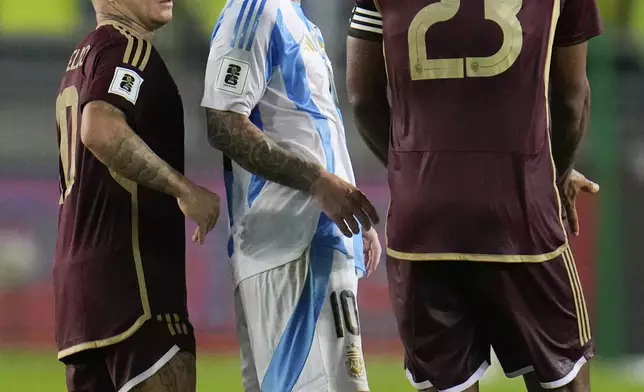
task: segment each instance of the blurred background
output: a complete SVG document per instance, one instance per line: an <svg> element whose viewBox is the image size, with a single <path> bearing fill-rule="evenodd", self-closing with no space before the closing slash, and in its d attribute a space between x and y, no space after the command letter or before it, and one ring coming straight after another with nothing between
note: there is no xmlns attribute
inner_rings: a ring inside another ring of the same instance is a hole
<svg viewBox="0 0 644 392"><path fill-rule="evenodd" d="M64 392L64 368L57 363L53 340L53 310L50 272L56 235L58 200L56 135L54 105L58 85L72 51L78 41L95 27L94 13L89 0L0 0L0 392ZM605 35L591 42L588 68L593 92L592 124L579 159L578 169L602 185L601 196L581 198L582 235L574 240L575 253L593 322L599 357L594 363L593 385L597 391L644 391L644 225L644 0L599 0L605 26ZM222 220L204 247L188 246L189 304L200 350L200 391L240 391L230 275L225 249L227 225ZM165 58L184 99L187 127L186 140L188 176L223 194L221 156L207 145L203 112L199 106L211 32L225 0L184 0L175 2L175 20L156 35L153 42ZM345 44L351 0L302 0L306 13L325 34L328 53L333 61L346 123L349 145L360 186L385 215L388 196L384 170L359 139L346 100L345 75ZM385 271L382 267L374 277L361 281L359 297L364 344L372 391L411 391L403 375L400 346L387 293ZM521 391L521 383L504 381L497 367L486 376L487 391Z"/></svg>

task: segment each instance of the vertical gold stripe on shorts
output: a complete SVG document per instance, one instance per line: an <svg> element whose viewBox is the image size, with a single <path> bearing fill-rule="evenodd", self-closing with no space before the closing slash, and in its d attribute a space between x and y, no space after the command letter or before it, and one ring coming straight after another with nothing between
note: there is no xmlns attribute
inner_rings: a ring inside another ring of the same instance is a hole
<svg viewBox="0 0 644 392"><path fill-rule="evenodd" d="M157 317L157 321L162 322L163 320L163 316L160 314L158 314Z"/></svg>
<svg viewBox="0 0 644 392"><path fill-rule="evenodd" d="M583 325L582 316L580 297L576 283L576 278L575 280L573 269L570 264L568 252L564 252L564 254L562 255L564 263L569 279L570 288L572 292L575 305L576 316L578 325L579 341L581 346L585 345L587 341L586 338L585 329Z"/></svg>
<svg viewBox="0 0 644 392"><path fill-rule="evenodd" d="M173 325L171 315L169 314L165 314L165 318L168 326L169 331L172 337L176 335L176 332Z"/></svg>
<svg viewBox="0 0 644 392"><path fill-rule="evenodd" d="M141 57L141 56L145 42L142 38L135 37L136 41L136 51L134 57L132 61L132 66L137 67L137 65Z"/></svg>
<svg viewBox="0 0 644 392"><path fill-rule="evenodd" d="M584 335L581 318L577 291L576 287L574 283L572 271L568 262L568 257L566 251L562 256L564 263L569 279L570 288L572 292L575 305L576 316L578 325L578 329L580 345L584 345L585 343Z"/></svg>
<svg viewBox="0 0 644 392"><path fill-rule="evenodd" d="M174 318L176 331L179 333L177 334L182 334L182 330L180 320L181 322L179 315L176 313L173 314Z"/></svg>
<svg viewBox="0 0 644 392"><path fill-rule="evenodd" d="M589 341L592 337L592 334L587 306L583 289L579 276L574 257L571 251L568 249L568 255L572 266L574 271L574 276L576 277L581 301L581 308L583 317L582 321L586 331L586 335Z"/></svg>
<svg viewBox="0 0 644 392"><path fill-rule="evenodd" d="M152 49L152 45L149 41L144 41L146 45L146 49L145 54L138 68L142 71L144 71L148 63L151 53Z"/></svg>

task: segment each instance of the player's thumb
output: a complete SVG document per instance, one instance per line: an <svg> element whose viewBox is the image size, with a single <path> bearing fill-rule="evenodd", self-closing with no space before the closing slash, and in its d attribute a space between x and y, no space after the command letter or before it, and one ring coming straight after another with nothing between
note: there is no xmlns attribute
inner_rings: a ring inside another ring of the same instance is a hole
<svg viewBox="0 0 644 392"><path fill-rule="evenodd" d="M585 180L584 184L581 189L585 192L590 193L598 193L600 189L600 186L596 183L592 181L588 180Z"/></svg>

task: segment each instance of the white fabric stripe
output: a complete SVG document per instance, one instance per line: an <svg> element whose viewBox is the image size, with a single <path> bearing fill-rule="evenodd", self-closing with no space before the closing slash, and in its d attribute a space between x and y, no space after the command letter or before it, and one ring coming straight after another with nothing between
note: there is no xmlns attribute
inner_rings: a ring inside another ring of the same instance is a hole
<svg viewBox="0 0 644 392"><path fill-rule="evenodd" d="M350 25L350 27L357 30L361 30L375 33L380 34L384 33L383 32L382 28L379 28L368 26L363 25L353 22Z"/></svg>
<svg viewBox="0 0 644 392"><path fill-rule="evenodd" d="M451 388L443 390L440 390L440 392L462 392L466 390L472 386L481 379L487 369L488 369L489 365L487 362L483 362L479 368L468 380L461 384Z"/></svg>
<svg viewBox="0 0 644 392"><path fill-rule="evenodd" d="M555 389L560 388L568 384L574 380L583 366L583 365L587 363L587 359L583 356L574 366L572 370L566 376L559 380L551 382L544 383L540 382L541 387L545 389Z"/></svg>
<svg viewBox="0 0 644 392"><path fill-rule="evenodd" d="M380 26L382 26L382 21L380 20L362 16L358 15L354 15L353 18L354 21L359 21L368 23Z"/></svg>
<svg viewBox="0 0 644 392"><path fill-rule="evenodd" d="M526 374L534 372L534 366L531 365L513 372L507 373L505 373L506 377L509 378L514 378L525 375Z"/></svg>
<svg viewBox="0 0 644 392"><path fill-rule="evenodd" d="M176 345L175 345L154 364L150 368L139 375L135 377L126 383L118 392L127 392L142 382L146 380L156 373L174 357L181 349Z"/></svg>
<svg viewBox="0 0 644 392"><path fill-rule="evenodd" d="M425 381L418 383L415 382L413 376L409 370L405 368L407 378L412 386L418 390L428 389L433 387L432 383L428 381Z"/></svg>
<svg viewBox="0 0 644 392"><path fill-rule="evenodd" d="M355 7L355 9L356 13L360 13L364 15L375 17L379 19L382 19L382 17L380 13L375 11L368 10L360 7Z"/></svg>

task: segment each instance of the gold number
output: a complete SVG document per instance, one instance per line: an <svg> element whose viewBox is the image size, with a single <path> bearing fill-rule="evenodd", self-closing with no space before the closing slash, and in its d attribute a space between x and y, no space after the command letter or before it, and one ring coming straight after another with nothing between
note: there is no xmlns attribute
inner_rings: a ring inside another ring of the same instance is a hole
<svg viewBox="0 0 644 392"><path fill-rule="evenodd" d="M56 117L60 138L59 153L61 162L63 178L61 178L61 193L60 204L62 204L71 191L74 181L76 169L76 159L78 128L78 116L79 96L76 87L72 86L63 90L56 100Z"/></svg>
<svg viewBox="0 0 644 392"><path fill-rule="evenodd" d="M472 77L488 77L500 75L511 67L517 59L522 49L523 41L523 30L517 16L523 4L523 0L484 0L485 9L484 14L486 20L494 21L501 29L503 34L503 42L500 49L494 55L487 57L474 57L450 59L429 59L427 54L426 35L428 31L434 24L447 21L455 17L460 7L461 0L441 0L440 2L431 4L421 9L411 22L408 33L411 80L445 79Z"/></svg>

